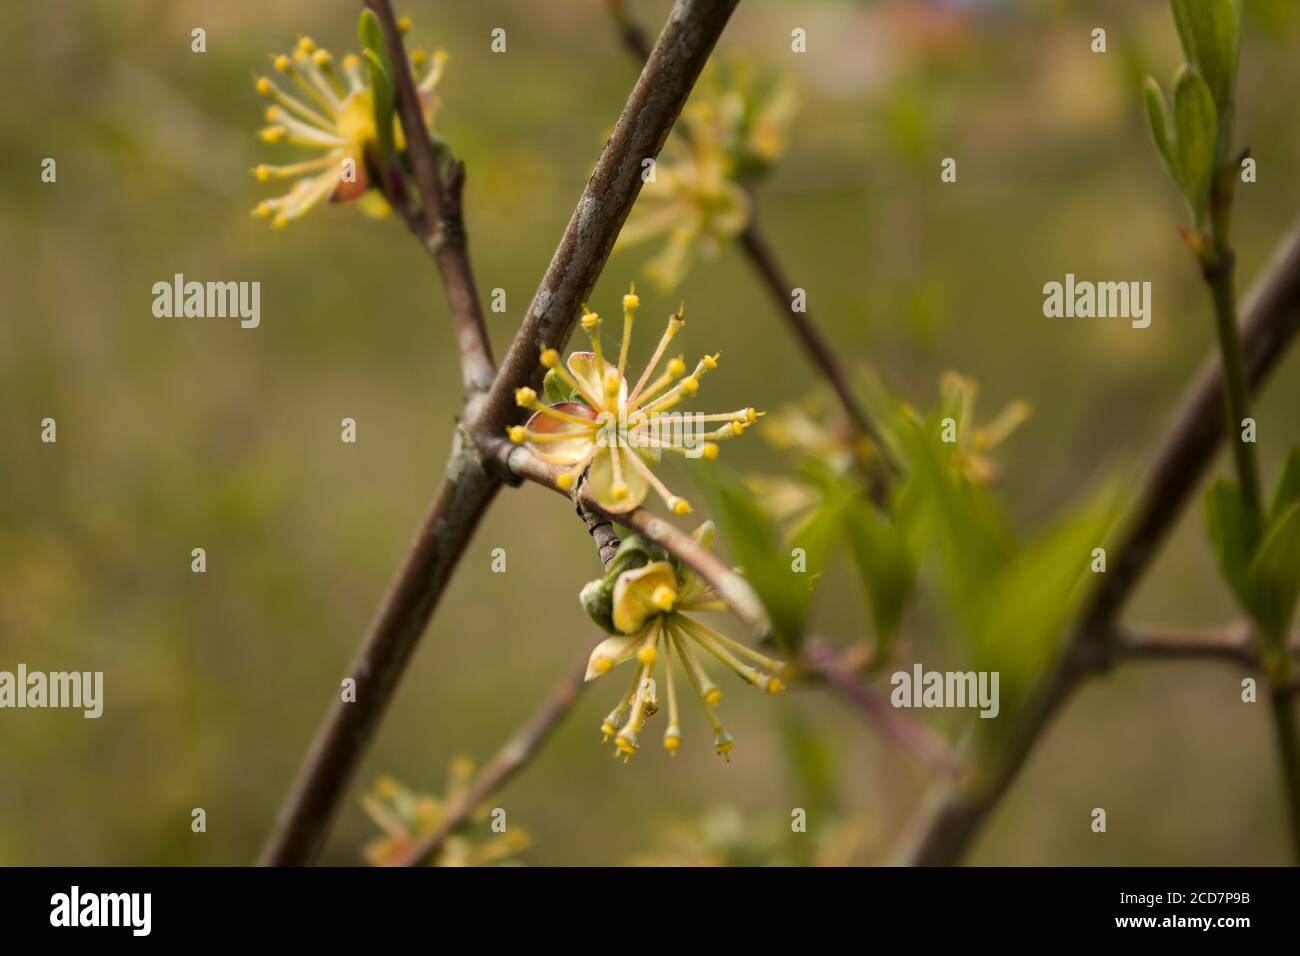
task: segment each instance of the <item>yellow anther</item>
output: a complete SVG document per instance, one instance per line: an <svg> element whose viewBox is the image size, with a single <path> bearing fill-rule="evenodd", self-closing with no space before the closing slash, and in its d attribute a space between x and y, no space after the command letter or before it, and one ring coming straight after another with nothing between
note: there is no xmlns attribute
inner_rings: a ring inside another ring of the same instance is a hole
<svg viewBox="0 0 1300 956"><path fill-rule="evenodd" d="M265 122L273 123L281 117L282 112L278 106L268 106L264 113Z"/></svg>
<svg viewBox="0 0 1300 956"><path fill-rule="evenodd" d="M602 724L600 729L603 735L602 743L607 742L609 738L617 734L618 728L607 718Z"/></svg>
<svg viewBox="0 0 1300 956"><path fill-rule="evenodd" d="M309 58L309 53L301 49L296 49L292 55L294 62L300 65L305 64Z"/></svg>
<svg viewBox="0 0 1300 956"><path fill-rule="evenodd" d="M659 585L653 592L651 600L654 605L662 611L666 612L671 611L675 604L677 599L677 592L667 585Z"/></svg>
<svg viewBox="0 0 1300 956"><path fill-rule="evenodd" d="M358 55L349 53L350 54L345 55L342 61L342 64L345 69L351 70L358 69L360 65L360 59Z"/></svg>
<svg viewBox="0 0 1300 956"><path fill-rule="evenodd" d="M524 386L516 389L515 394L515 400L517 405L521 407L528 407L536 400L537 394L532 388Z"/></svg>
<svg viewBox="0 0 1300 956"><path fill-rule="evenodd" d="M557 476L556 481L557 487L566 491L571 489L574 479L573 475L567 472L563 472Z"/></svg>
<svg viewBox="0 0 1300 956"><path fill-rule="evenodd" d="M408 16L403 16L397 19L397 27L399 31L404 34L409 30L412 25L412 19Z"/></svg>
<svg viewBox="0 0 1300 956"><path fill-rule="evenodd" d="M785 684L778 678L774 676L769 678L765 687L766 692L770 694L775 694L780 692L785 689Z"/></svg>
<svg viewBox="0 0 1300 956"><path fill-rule="evenodd" d="M692 375L683 379L680 384L680 388L682 395L691 396L697 393L699 388L699 382L696 376Z"/></svg>
<svg viewBox="0 0 1300 956"><path fill-rule="evenodd" d="M652 645L644 645L637 651L637 658L640 663L644 665L649 665L654 663L657 657L657 653L656 648Z"/></svg>
<svg viewBox="0 0 1300 956"><path fill-rule="evenodd" d="M704 459L709 461L713 461L717 459L719 454L719 446L713 442L706 442L702 447L701 454Z"/></svg>
<svg viewBox="0 0 1300 956"><path fill-rule="evenodd" d="M744 432L746 425L744 422L734 421L729 425L732 436L740 436Z"/></svg>
<svg viewBox="0 0 1300 956"><path fill-rule="evenodd" d="M759 416L755 408L751 407L745 409L746 422L753 423Z"/></svg>
<svg viewBox="0 0 1300 956"><path fill-rule="evenodd" d="M258 165L253 171L259 182L265 182L269 181L271 174L270 168L265 165Z"/></svg>
<svg viewBox="0 0 1300 956"><path fill-rule="evenodd" d="M619 736L615 740L616 746L619 752L626 754L629 758L637 753L637 745L630 740L620 732Z"/></svg>
<svg viewBox="0 0 1300 956"><path fill-rule="evenodd" d="M261 218L268 218L272 213L273 209L269 202L261 201L255 208L252 213L255 216Z"/></svg>
<svg viewBox="0 0 1300 956"><path fill-rule="evenodd" d="M274 66L276 70L287 74L292 68L292 62L288 56L281 54L274 61Z"/></svg>
<svg viewBox="0 0 1300 956"><path fill-rule="evenodd" d="M526 430L524 426L518 425L508 427L507 431L510 439L514 444L520 444L524 442L526 438Z"/></svg>
<svg viewBox="0 0 1300 956"><path fill-rule="evenodd" d="M584 329L590 330L599 324L600 320L599 314L594 312L586 312L581 319L581 323Z"/></svg>
<svg viewBox="0 0 1300 956"><path fill-rule="evenodd" d="M332 61L332 57L330 53L322 48L314 52L312 56L313 62L319 67L327 67Z"/></svg>
<svg viewBox="0 0 1300 956"><path fill-rule="evenodd" d="M718 364L717 355L704 355L701 360L701 364L707 369L711 370L716 369Z"/></svg>
<svg viewBox="0 0 1300 956"><path fill-rule="evenodd" d="M277 143L283 140L286 134L284 127L278 126L273 126L262 129L259 133L260 138L265 142L271 144Z"/></svg>
<svg viewBox="0 0 1300 956"><path fill-rule="evenodd" d="M259 94L266 95L271 91L272 85L270 79L267 77L263 76L256 79L255 88Z"/></svg>
<svg viewBox="0 0 1300 956"><path fill-rule="evenodd" d="M297 50L304 53L309 54L313 52L317 47L311 37L305 36L300 38L297 44Z"/></svg>
<svg viewBox="0 0 1300 956"><path fill-rule="evenodd" d="M718 705L722 698L722 693L718 688L714 687L706 691L703 697L705 704L712 707Z"/></svg>
<svg viewBox="0 0 1300 956"><path fill-rule="evenodd" d="M610 493L613 499L619 501L623 500L628 496L629 492L628 485L624 482L616 482L610 486Z"/></svg>
<svg viewBox="0 0 1300 956"><path fill-rule="evenodd" d="M624 296L622 301L625 309L634 310L638 308L640 304L640 300L635 291L635 283L630 283L630 292Z"/></svg>
<svg viewBox="0 0 1300 956"><path fill-rule="evenodd" d="M693 510L690 504L686 499L675 496L670 501L670 508L675 515L682 516L689 514Z"/></svg>
<svg viewBox="0 0 1300 956"><path fill-rule="evenodd" d="M289 220L287 216L283 211L277 214L272 223L272 228L279 229L285 228L288 224Z"/></svg>
<svg viewBox="0 0 1300 956"><path fill-rule="evenodd" d="M667 363L667 373L674 378L684 375L686 370L686 365L683 359L679 356L672 359Z"/></svg>
<svg viewBox="0 0 1300 956"><path fill-rule="evenodd" d="M665 735L663 742L665 749L669 751L670 755L675 756L681 744L681 738L680 733L675 732L675 728L671 728Z"/></svg>
<svg viewBox="0 0 1300 956"><path fill-rule="evenodd" d="M542 365L548 368L554 368L558 363L559 356L557 350L550 348L546 348L541 351L539 360Z"/></svg>

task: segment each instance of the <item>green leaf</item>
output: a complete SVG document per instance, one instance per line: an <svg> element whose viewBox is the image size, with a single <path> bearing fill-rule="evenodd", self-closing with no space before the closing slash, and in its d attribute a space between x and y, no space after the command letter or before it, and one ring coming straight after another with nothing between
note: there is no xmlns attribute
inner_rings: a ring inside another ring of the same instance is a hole
<svg viewBox="0 0 1300 956"><path fill-rule="evenodd" d="M549 369L543 380L543 396L546 404L554 405L579 401L576 391L568 385L555 369Z"/></svg>
<svg viewBox="0 0 1300 956"><path fill-rule="evenodd" d="M1227 479L1221 479L1214 484L1206 495L1205 504L1208 533L1222 574L1244 610L1253 617L1254 601L1251 588L1249 571L1255 548L1254 521L1237 485Z"/></svg>
<svg viewBox="0 0 1300 956"><path fill-rule="evenodd" d="M1300 502L1293 502L1270 527L1249 569L1250 589L1253 599L1253 616L1263 632L1276 647L1284 644L1289 633L1300 591Z"/></svg>
<svg viewBox="0 0 1300 956"><path fill-rule="evenodd" d="M367 49L363 53L369 69L373 98L373 109L378 146L380 151L381 165L386 165L395 149L394 124L393 126L395 98L394 89L382 58L373 50Z"/></svg>
<svg viewBox="0 0 1300 956"><path fill-rule="evenodd" d="M975 662L979 669L1000 672L1003 717L1009 718L1033 682L1039 678L1059 651L1064 633L1094 577L1089 567L1093 549L1102 545L1117 511L1115 490L1108 485L1025 545L1004 564L967 610L969 624L973 631ZM978 722L1008 727L1010 719Z"/></svg>
<svg viewBox="0 0 1300 956"><path fill-rule="evenodd" d="M361 10L358 25L358 36L363 50L373 51L378 58L385 72L391 77L392 73L387 54L382 27L377 15L370 8L366 7Z"/></svg>
<svg viewBox="0 0 1300 956"><path fill-rule="evenodd" d="M857 500L846 511L848 542L869 600L876 639L876 658L883 661L888 659L916 579L916 568L908 543L906 530L882 514L868 502Z"/></svg>
<svg viewBox="0 0 1300 956"><path fill-rule="evenodd" d="M1241 26L1241 6L1239 0L1172 0L1172 12L1187 61L1203 75L1220 114L1225 116L1232 115L1238 63Z"/></svg>
<svg viewBox="0 0 1300 956"><path fill-rule="evenodd" d="M1178 163L1183 179L1184 195L1188 202L1199 229L1206 213L1216 166L1217 146L1217 116L1213 97L1203 77L1194 68L1184 67L1179 71L1174 92L1174 109Z"/></svg>
<svg viewBox="0 0 1300 956"><path fill-rule="evenodd" d="M811 605L812 587L840 520L840 516L824 508L803 525L794 544L804 548L809 556L805 573L793 572L790 548L786 547L777 528L756 500L751 490L737 477L719 466L699 461L690 472L710 500L723 534L749 582L767 611L776 638L788 653L797 652Z"/></svg>
<svg viewBox="0 0 1300 956"><path fill-rule="evenodd" d="M1288 455L1269 511L1269 523L1274 526L1282 514L1292 503L1300 499L1300 446L1292 448Z"/></svg>
<svg viewBox="0 0 1300 956"><path fill-rule="evenodd" d="M1176 136L1173 117L1161 88L1154 78L1148 77L1144 85L1143 96L1147 120L1152 139L1162 163L1168 174L1180 192L1185 191L1178 163Z"/></svg>

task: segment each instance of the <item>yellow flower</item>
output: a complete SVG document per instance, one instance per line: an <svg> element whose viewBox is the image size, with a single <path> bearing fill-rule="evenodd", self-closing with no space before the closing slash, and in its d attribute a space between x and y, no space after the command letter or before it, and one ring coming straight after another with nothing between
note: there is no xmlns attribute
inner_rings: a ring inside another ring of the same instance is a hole
<svg viewBox="0 0 1300 956"><path fill-rule="evenodd" d="M1013 401L984 426L973 426L975 401L979 386L973 378L949 371L940 378L941 415L953 419L956 429L953 456L954 467L968 480L976 485L991 486L1000 482L1001 473L997 464L985 454L1005 441L1031 414L1029 405L1023 401Z"/></svg>
<svg viewBox="0 0 1300 956"><path fill-rule="evenodd" d="M670 412L675 406L698 391L700 377L717 366L718 355L705 355L688 375L683 357L670 358L662 374L650 381L673 338L684 324L681 310L671 316L654 354L633 388L625 378L632 324L640 301L633 288L623 299L623 335L616 366L605 359L602 349L599 315L585 310L581 323L592 340L592 352L573 352L563 366L555 349L544 348L539 361L548 368L546 391L551 403L543 403L532 388L517 389L516 400L520 406L535 411L526 424L507 429L510 440L525 445L541 460L565 467L558 480L561 488L572 488L585 471L593 498L605 511L619 515L637 508L653 488L675 515L690 513L689 502L673 494L651 470L666 449L689 457L717 458L719 441L741 435L761 414L752 408L717 414Z"/></svg>
<svg viewBox="0 0 1300 956"><path fill-rule="evenodd" d="M415 793L388 776L378 777L372 790L360 798L363 808L384 835L369 842L363 851L365 859L372 865L383 866L396 863L414 848L418 841L438 828L449 812L463 798L474 769L472 761L465 757L458 757L452 761L447 791L441 799ZM527 847L530 839L525 831L513 828L475 845L465 835L453 834L444 840L430 861L430 865L444 867L486 865L499 862ZM486 808L479 808L471 817L477 820L486 818Z"/></svg>
<svg viewBox="0 0 1300 956"><path fill-rule="evenodd" d="M296 179L287 194L260 202L253 215L270 219L277 229L302 216L327 197L333 202L360 200L361 209L371 215L384 216L391 210L376 182L375 151L377 136L373 91L364 59L353 54L345 55L337 68L331 54L306 37L300 39L292 55L274 57L274 69L297 88L300 95L292 95L268 75L256 78L256 90L271 101L265 112L267 124L258 135L269 144L288 142L320 153L314 158L282 166L259 165L252 171L258 180ZM437 50L423 79L417 74L428 58L420 50L411 54L412 69L427 128L432 128L440 104L435 92L446 60L445 51ZM393 137L399 153L406 146L398 117L393 116Z"/></svg>
<svg viewBox="0 0 1300 956"><path fill-rule="evenodd" d="M792 89L784 85L768 93L757 89L752 70L742 61L735 61L720 69L709 69L681 116L681 135L668 143L615 246L621 248L666 235L668 243L646 266L647 275L663 289L673 288L686 278L697 248L708 257L716 256L723 242L737 236L749 223L751 206L746 187L763 175L785 150L785 133L798 105Z"/></svg>
<svg viewBox="0 0 1300 956"><path fill-rule="evenodd" d="M654 680L655 666L661 654L666 658L664 673L668 715L663 745L674 756L681 744L677 689L673 664L677 657L713 728L716 752L726 756L734 742L715 714L722 695L700 664L695 647L716 658L747 682L769 693L778 693L784 686L778 675L785 673L786 666L695 620L688 612L722 611L728 608L692 570L663 558L619 573L612 589L612 622L617 633L598 644L589 659L586 680L593 680L626 661L636 660L630 683L620 702L600 725L605 740L614 739L617 755L627 760L637 752L644 724L659 711L659 692ZM706 547L712 548L714 529L711 522L704 523L692 535ZM641 542L631 546L650 557L656 555Z"/></svg>

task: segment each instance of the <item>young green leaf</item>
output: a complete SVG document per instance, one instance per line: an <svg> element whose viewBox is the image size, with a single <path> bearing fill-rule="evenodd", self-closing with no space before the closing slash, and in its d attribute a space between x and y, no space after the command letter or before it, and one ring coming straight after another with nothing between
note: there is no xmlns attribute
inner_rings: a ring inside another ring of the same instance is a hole
<svg viewBox="0 0 1300 956"><path fill-rule="evenodd" d="M877 642L876 655L882 661L888 658L916 578L916 569L906 537L906 530L882 514L866 501L858 500L848 507L845 514L848 542L868 598Z"/></svg>
<svg viewBox="0 0 1300 956"><path fill-rule="evenodd" d="M1276 647L1284 644L1290 629L1300 591L1300 502L1293 502L1270 527L1250 567L1251 592L1254 598L1253 616L1263 632Z"/></svg>
<svg viewBox="0 0 1300 956"><path fill-rule="evenodd" d="M395 101L393 84L381 58L374 50L366 49L363 53L369 69L373 96L373 112L380 153L381 165L385 165L395 149L394 124L394 109Z"/></svg>
<svg viewBox="0 0 1300 956"><path fill-rule="evenodd" d="M543 380L543 393L546 404L551 405L569 403L575 401L576 390L566 383L555 369L549 369Z"/></svg>
<svg viewBox="0 0 1300 956"><path fill-rule="evenodd" d="M1208 533L1223 576L1244 610L1253 616L1255 603L1251 588L1249 571L1255 548L1256 537L1253 519L1237 485L1229 480L1221 479L1214 484L1206 495L1205 504Z"/></svg>
<svg viewBox="0 0 1300 956"><path fill-rule="evenodd" d="M1237 72L1241 24L1241 6L1239 0L1172 0L1172 11L1187 61L1203 75L1221 116L1229 116L1233 111L1234 95Z"/></svg>
<svg viewBox="0 0 1300 956"><path fill-rule="evenodd" d="M1144 85L1143 96L1147 120L1152 139L1162 163L1168 174L1180 192L1186 192L1179 166L1174 121L1163 92L1155 79L1148 76Z"/></svg>
<svg viewBox="0 0 1300 956"><path fill-rule="evenodd" d="M1300 499L1300 446L1292 448L1288 455L1269 511L1269 524L1275 525L1283 512L1293 503Z"/></svg>
<svg viewBox="0 0 1300 956"><path fill-rule="evenodd" d="M1184 67L1179 71L1174 92L1174 110L1178 164L1183 179L1184 195L1191 208L1199 231L1206 213L1216 166L1217 146L1217 116L1213 97L1203 77L1194 68Z"/></svg>

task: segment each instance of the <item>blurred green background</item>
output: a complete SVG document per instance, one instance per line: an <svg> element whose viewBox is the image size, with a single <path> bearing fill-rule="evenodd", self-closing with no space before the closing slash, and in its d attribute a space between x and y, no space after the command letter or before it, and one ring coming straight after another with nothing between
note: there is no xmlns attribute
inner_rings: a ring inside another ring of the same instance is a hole
<svg viewBox="0 0 1300 956"><path fill-rule="evenodd" d="M193 0L31 0L0 5L0 482L0 668L104 670L105 714L95 722L70 711L0 711L0 864L249 863L440 478L462 392L445 306L431 263L397 220L369 221L348 207L322 208L280 233L247 212L269 193L247 170L286 155L254 137L263 105L250 79L305 32L337 53L356 48L354 0L204 3ZM743 2L721 45L797 82L803 101L785 160L759 198L768 235L846 363L869 365L923 405L948 367L979 378L985 415L1017 396L1032 402L1035 418L1000 451L1011 510L1030 529L1109 470L1133 481L1213 337L1206 296L1174 228L1184 215L1146 137L1138 94L1146 71L1166 79L1182 58L1164 2ZM655 743L626 768L600 749L597 727L619 689L599 682L535 763L494 801L534 838L526 863L597 864L671 852L673 822L708 818L737 840L816 802L808 837L858 862L887 862L930 777L818 691L728 695L723 714L738 743L730 764L714 757L701 714L686 709L685 744L674 762ZM1134 665L1086 688L1052 729L972 854L979 863L1284 863L1284 824L1266 710L1238 703L1239 673L1215 664ZM508 312L488 316L498 356L518 323L636 74L599 0L408 2L413 42L450 51L439 129L468 164L467 217L480 290L506 289ZM439 794L454 754L486 760L576 663L594 635L575 594L600 568L589 538L561 498L532 487L503 493L474 540L338 818L324 861L354 864L374 830L355 798L381 772ZM1244 287L1300 211L1299 12L1293 0L1250 0L1240 88L1241 135L1259 161L1259 183L1240 188L1236 232ZM686 352L724 351L699 408L774 407L803 398L815 381L736 249L697 267L673 297L642 289L650 317L689 301ZM1237 618L1214 568L1197 507L1184 517L1127 620L1203 626ZM1068 272L1094 279L1153 281L1154 323L1142 332L1121 321L1044 319L1040 289ZM195 280L260 280L262 325L153 317L151 285L180 272ZM1300 437L1300 356L1289 356L1257 406L1266 476ZM865 633L867 616L846 572L824 578L816 628L845 642ZM614 257L591 300L612 310L654 245ZM913 655L937 667L935 621L924 597L904 632ZM825 757L836 773L815 795L789 755L793 738ZM755 437L726 449L737 468L778 469L780 459ZM668 2L630 0L632 12L657 30ZM958 183L939 184L939 161L958 158ZM1109 834L1089 832L1091 808L1107 808ZM1109 53L1089 52L1092 27L1108 29ZM339 442L341 418L358 420L358 444ZM660 327L645 321L635 347L645 355ZM207 548L207 574L190 573L191 548ZM789 52L794 26L808 30L808 54ZM207 809L208 833L190 833L191 808ZM44 417L58 420L58 444L39 442ZM489 52L492 28L507 29L508 53ZM58 160L56 185L39 181L44 156ZM190 30L207 29L207 53L190 52ZM507 549L508 572L489 573L495 547Z"/></svg>

